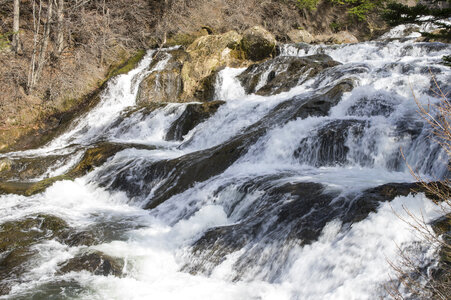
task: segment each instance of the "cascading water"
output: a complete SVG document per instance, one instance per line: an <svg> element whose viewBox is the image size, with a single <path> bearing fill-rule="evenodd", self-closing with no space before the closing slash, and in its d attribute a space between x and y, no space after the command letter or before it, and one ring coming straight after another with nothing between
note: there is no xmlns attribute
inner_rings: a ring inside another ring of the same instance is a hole
<svg viewBox="0 0 451 300"><path fill-rule="evenodd" d="M438 43L416 43L406 41L380 41L338 46L285 45L279 57L251 71L226 68L219 73L215 88L216 99L225 101L214 114L188 130L181 131L183 118L193 104L167 104L151 108L134 106L139 83L150 72L164 69L171 55L169 49L158 63L152 62L153 52L149 52L136 69L111 81L98 106L74 122L69 130L43 148L0 155L11 160L51 161L42 173L12 179L34 181L63 174L80 162L86 150L102 142L122 145L122 149L89 174L73 181L59 180L41 193L30 196L7 194L0 196L0 226L24 226L23 231L39 237L22 253L6 250L0 254L0 278L4 292L0 299L371 299L387 296L384 286L393 276L388 261L397 262L399 246L421 254L420 266L432 266L437 256L392 210L404 217L404 205L414 214L421 214L430 222L444 213L422 194L407 194L385 198L379 194L381 185L402 189L413 181L398 148L403 147L407 162L427 178L440 179L449 176L447 155L427 137L431 130L418 115L411 91L424 103L439 101L430 91L432 73L443 90L448 91L451 73L439 60L451 50L450 45ZM278 81L291 62L303 63L315 64L318 72L307 66L288 87L285 79ZM102 253L100 268L90 272L69 265L74 261L81 266L88 253ZM50 215L64 223L65 235L48 224ZM16 266L11 255L24 259L24 263ZM257 78L256 84L249 86L249 75ZM181 139L168 138L171 131Z"/></svg>

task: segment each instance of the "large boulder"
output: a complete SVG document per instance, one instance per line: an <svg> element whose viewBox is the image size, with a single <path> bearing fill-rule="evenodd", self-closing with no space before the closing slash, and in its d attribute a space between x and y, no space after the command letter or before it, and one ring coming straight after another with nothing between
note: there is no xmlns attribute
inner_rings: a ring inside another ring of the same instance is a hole
<svg viewBox="0 0 451 300"><path fill-rule="evenodd" d="M246 92L265 96L272 95L287 91L307 80L315 76L325 69L336 66L340 64L327 55L313 55L305 57L296 57L280 56L262 63L251 65L241 74L238 77Z"/></svg>
<svg viewBox="0 0 451 300"><path fill-rule="evenodd" d="M305 30L298 30L294 29L290 31L287 34L291 41L295 43L302 43L300 42L307 43L312 43L314 40L314 38L312 34Z"/></svg>
<svg viewBox="0 0 451 300"><path fill-rule="evenodd" d="M344 44L357 43L359 42L357 38L353 35L350 33L346 31L342 31L337 33L331 34L326 34L316 35L313 42L315 43L334 44Z"/></svg>
<svg viewBox="0 0 451 300"><path fill-rule="evenodd" d="M214 100L214 85L218 71L225 67L248 67L252 61L259 61L272 56L275 51L276 41L273 35L261 27L256 26L244 31L243 36L234 31L230 31L223 34L201 36L196 39L184 50L180 49L167 52L160 52L153 60L150 69L166 59L165 67L151 72L140 84L136 102L141 105L153 102L179 102L200 101L204 102Z"/></svg>
<svg viewBox="0 0 451 300"><path fill-rule="evenodd" d="M165 60L168 60L162 70L158 69L149 74L140 84L137 97L137 103L141 105L143 104L159 102L179 102L183 92L183 83L181 73L184 62L188 59L188 54L182 50L175 50L168 53L164 52L161 52L156 55L150 67L153 68L157 63L161 63Z"/></svg>
<svg viewBox="0 0 451 300"><path fill-rule="evenodd" d="M249 63L244 60L244 56L240 48L240 43L243 37L235 31L230 31L220 35L213 35L203 36L197 39L188 47L186 51L189 55L189 59L183 65L181 72L183 83L183 92L182 101L186 101L199 100L195 98L196 91L198 94L198 89L203 89L202 84L203 80L222 67L240 67L247 66Z"/></svg>
<svg viewBox="0 0 451 300"><path fill-rule="evenodd" d="M276 40L274 36L269 32L263 28L259 26L255 26L248 29L243 33L243 38L241 41L241 47L245 54L248 59L255 61L259 61L265 59L269 57L274 53L276 45Z"/></svg>

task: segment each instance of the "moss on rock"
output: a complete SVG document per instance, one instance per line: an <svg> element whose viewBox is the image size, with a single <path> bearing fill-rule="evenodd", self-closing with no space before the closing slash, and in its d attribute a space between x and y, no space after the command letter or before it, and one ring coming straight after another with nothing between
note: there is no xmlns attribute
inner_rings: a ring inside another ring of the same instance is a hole
<svg viewBox="0 0 451 300"><path fill-rule="evenodd" d="M243 37L241 41L241 48L245 53L247 58L254 61L259 61L271 57L275 52L276 45L277 43L275 37L269 32L263 28L259 26L255 26L243 32Z"/></svg>

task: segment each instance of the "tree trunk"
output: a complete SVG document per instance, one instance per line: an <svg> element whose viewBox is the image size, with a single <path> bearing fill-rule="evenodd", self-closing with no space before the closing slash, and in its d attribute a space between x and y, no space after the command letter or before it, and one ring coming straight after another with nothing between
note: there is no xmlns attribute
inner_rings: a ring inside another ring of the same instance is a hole
<svg viewBox="0 0 451 300"><path fill-rule="evenodd" d="M35 77L36 69L36 57L38 52L37 47L38 49L38 42L40 27L41 19L42 3L43 2L39 1L39 8L36 16L36 4L35 0L32 0L33 27L34 32L33 43L32 53L31 57L29 70L27 84L27 93L31 93L34 87L35 83L36 75Z"/></svg>
<svg viewBox="0 0 451 300"><path fill-rule="evenodd" d="M22 49L20 39L19 28L20 8L20 0L14 0L13 15L13 35L12 46L14 51L18 54L22 52Z"/></svg>
<svg viewBox="0 0 451 300"><path fill-rule="evenodd" d="M51 25L51 21L53 13L53 0L49 0L48 2L47 15L47 19L44 28L43 36L40 50L39 57L37 63L37 69L35 74L35 78L34 82L36 83L39 79L41 75L43 68L45 64L48 45L49 38L50 34Z"/></svg>
<svg viewBox="0 0 451 300"><path fill-rule="evenodd" d="M64 48L64 0L58 0L57 11L57 28L56 49L56 53L58 57L62 52Z"/></svg>

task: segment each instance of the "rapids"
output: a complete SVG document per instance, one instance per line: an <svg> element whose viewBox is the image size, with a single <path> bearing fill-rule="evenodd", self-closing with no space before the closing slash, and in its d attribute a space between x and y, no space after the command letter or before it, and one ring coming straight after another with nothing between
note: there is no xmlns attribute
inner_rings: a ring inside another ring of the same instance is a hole
<svg viewBox="0 0 451 300"><path fill-rule="evenodd" d="M139 84L151 71L164 70L172 49L165 49L165 58L152 65L154 51L149 51L137 68L110 81L97 107L75 121L67 131L42 148L0 155L12 161L29 160L50 161L42 172L25 178L10 178L34 182L64 174L80 162L86 150L106 141L124 146L94 171L78 179L57 181L43 192L28 196L9 194L0 195L0 225L50 215L61 219L72 231L89 235L95 241L75 243L45 231L42 224L22 230L46 233L28 247L26 259L17 272L8 270L8 257L15 253L5 251L0 254L0 279L6 292L0 299L372 299L388 297L384 287L394 276L389 264L399 259L398 247L417 253L419 267L432 268L438 255L393 212L406 216L403 206L430 222L444 213L422 194L401 193L391 197L378 195L380 185L402 187L414 181L399 151L402 147L408 163L424 177L433 180L448 177L448 157L429 137L431 128L419 117L412 93L424 104L440 101L433 92L432 74L445 93L450 90L451 70L440 63L442 56L450 53L451 46L440 43L416 43L410 38L394 39L395 32L382 40L349 45L318 45L296 44L281 47L279 56L289 59L320 54L327 55L338 64L302 78L290 89L273 94L247 93L239 76L246 70L226 68L218 74L215 86L215 99L224 101L212 115L182 134L182 140L168 139L167 134L175 122L183 122L188 103L175 103L143 108L134 106ZM66 272L60 271L67 261L95 251L106 255L119 266L118 275L97 273L75 268ZM264 66L254 90L264 89L270 80L284 71L273 61Z"/></svg>

